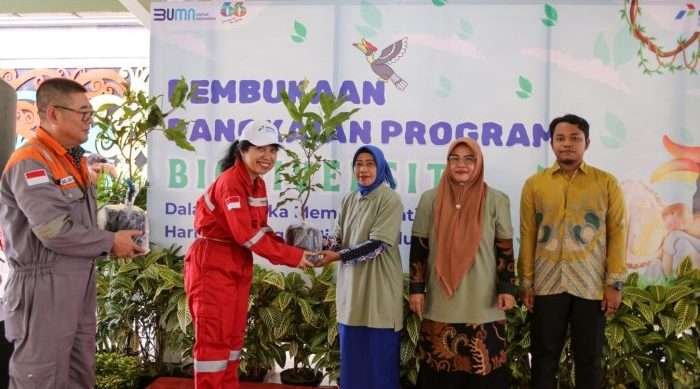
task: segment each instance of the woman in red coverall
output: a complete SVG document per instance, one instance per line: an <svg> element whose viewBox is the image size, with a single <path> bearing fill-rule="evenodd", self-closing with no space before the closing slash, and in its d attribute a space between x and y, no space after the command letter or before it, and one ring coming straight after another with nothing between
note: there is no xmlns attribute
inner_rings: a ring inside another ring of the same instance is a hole
<svg viewBox="0 0 700 389"><path fill-rule="evenodd" d="M268 259L271 263L297 267L308 267L313 265L306 257L311 254L299 248L287 245L275 235L267 223L268 205L265 183L261 177L274 167L279 147L277 129L267 121L246 126L238 140L232 145L222 163L222 173L197 201L194 226L198 236L188 251L185 261L185 288L195 331L194 357L195 385L197 389L239 389L237 373L247 318L248 301L253 269L253 253Z"/></svg>

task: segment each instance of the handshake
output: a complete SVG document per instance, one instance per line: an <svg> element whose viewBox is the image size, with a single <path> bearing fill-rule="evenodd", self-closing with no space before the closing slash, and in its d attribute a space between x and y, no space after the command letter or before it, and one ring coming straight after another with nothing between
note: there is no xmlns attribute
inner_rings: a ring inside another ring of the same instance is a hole
<svg viewBox="0 0 700 389"><path fill-rule="evenodd" d="M297 267L304 269L312 267L321 267L340 259L340 253L330 250L323 250L317 252L305 251L303 256Z"/></svg>

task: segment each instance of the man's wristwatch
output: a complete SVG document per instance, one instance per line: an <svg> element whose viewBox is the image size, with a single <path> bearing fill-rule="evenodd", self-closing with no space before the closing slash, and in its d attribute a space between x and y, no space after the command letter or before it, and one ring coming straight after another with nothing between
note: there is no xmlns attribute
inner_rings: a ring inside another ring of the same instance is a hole
<svg viewBox="0 0 700 389"><path fill-rule="evenodd" d="M622 291L624 284L622 281L616 281L609 285L612 287L612 288L618 291Z"/></svg>

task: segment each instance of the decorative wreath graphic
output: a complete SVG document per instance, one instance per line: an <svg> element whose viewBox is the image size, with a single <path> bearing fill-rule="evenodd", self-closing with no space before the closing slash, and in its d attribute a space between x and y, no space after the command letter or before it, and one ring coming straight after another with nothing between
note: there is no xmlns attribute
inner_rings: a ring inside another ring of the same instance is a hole
<svg viewBox="0 0 700 389"><path fill-rule="evenodd" d="M694 32L689 38L681 37L676 40L676 47L670 50L664 50L662 46L655 42L655 37L647 35L646 29L639 23L638 18L642 13L638 0L625 0L625 7L621 12L621 17L627 21L630 31L636 39L640 41L640 47L637 52L639 59L639 66L643 69L643 73L649 75L662 74L665 69L672 73L676 71L688 70L692 74L697 74L697 67L700 60L700 31ZM650 65L649 60L645 55L645 49L651 52L656 59L657 65Z"/></svg>

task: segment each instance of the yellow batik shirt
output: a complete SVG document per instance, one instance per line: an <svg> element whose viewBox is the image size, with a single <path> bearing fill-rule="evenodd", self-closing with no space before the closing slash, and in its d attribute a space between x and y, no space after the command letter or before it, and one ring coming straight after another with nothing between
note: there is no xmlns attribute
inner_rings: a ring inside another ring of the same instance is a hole
<svg viewBox="0 0 700 389"><path fill-rule="evenodd" d="M566 293L586 299L601 300L605 286L624 279L626 270L625 259L626 232L624 199L617 181L611 174L583 163L569 178L555 162L553 166L530 177L522 189L520 212L520 229L521 237L518 270L522 288L533 287L536 295L546 295Z"/></svg>

